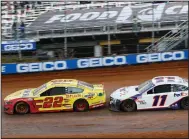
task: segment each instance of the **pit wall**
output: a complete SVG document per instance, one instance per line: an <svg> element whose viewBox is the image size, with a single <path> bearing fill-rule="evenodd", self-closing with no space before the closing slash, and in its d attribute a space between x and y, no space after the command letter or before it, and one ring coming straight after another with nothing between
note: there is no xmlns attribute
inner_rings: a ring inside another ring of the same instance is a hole
<svg viewBox="0 0 189 139"><path fill-rule="evenodd" d="M2 75L11 74L29 73L36 72L56 71L60 70L61 71L65 70L78 69L92 68L101 67L113 66L128 65L132 65L149 63L160 62L175 61L188 60L188 50L182 50L178 51L174 51L157 53L145 53L137 54L121 55L113 56L89 58L75 59L64 60L54 61L43 62L31 63L20 63L2 64L1 67L1 71Z"/></svg>

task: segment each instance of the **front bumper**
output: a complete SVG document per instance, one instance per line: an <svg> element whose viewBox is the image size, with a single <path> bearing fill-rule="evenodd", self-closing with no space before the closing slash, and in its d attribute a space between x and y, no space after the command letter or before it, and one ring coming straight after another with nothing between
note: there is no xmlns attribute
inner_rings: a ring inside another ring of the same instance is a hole
<svg viewBox="0 0 189 139"><path fill-rule="evenodd" d="M121 101L120 100L116 100L112 98L110 98L109 106L109 110L114 111L122 111L120 109Z"/></svg>
<svg viewBox="0 0 189 139"><path fill-rule="evenodd" d="M11 106L4 106L4 112L8 114L13 114L13 110Z"/></svg>
<svg viewBox="0 0 189 139"><path fill-rule="evenodd" d="M5 103L4 101L4 112L8 114L13 114L14 112L14 105L13 104L9 102L10 103Z"/></svg>

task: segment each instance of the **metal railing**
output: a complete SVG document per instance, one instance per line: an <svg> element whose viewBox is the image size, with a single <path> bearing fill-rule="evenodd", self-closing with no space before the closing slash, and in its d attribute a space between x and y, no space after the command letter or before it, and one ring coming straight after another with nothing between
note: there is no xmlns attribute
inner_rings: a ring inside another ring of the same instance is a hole
<svg viewBox="0 0 189 139"><path fill-rule="evenodd" d="M158 52L171 50L172 49L182 42L184 40L188 38L188 21L189 20L185 21L178 25L175 29L170 31L154 43L156 44L154 45L152 44L146 48L147 52L152 52L156 51Z"/></svg>
<svg viewBox="0 0 189 139"><path fill-rule="evenodd" d="M41 28L41 30L32 31L26 29L25 31L25 35L27 38L31 38L37 40L48 38L68 37L86 36L97 35L106 35L110 33L111 34L118 34L127 33L140 32L159 31L177 29L179 23L183 23L183 20L180 20L180 21L173 22L175 21L156 22L154 23L154 27L152 27L151 22L141 22L139 25L138 29L136 30L133 29L133 23L121 24L109 24L110 26L110 28L108 32L105 25L103 25L97 24L92 27L91 27L88 25L81 27L73 27L66 28L67 31L65 35L64 31L64 28L61 28L57 27L57 29L45 29ZM6 34L7 38L11 39L11 32L8 34Z"/></svg>

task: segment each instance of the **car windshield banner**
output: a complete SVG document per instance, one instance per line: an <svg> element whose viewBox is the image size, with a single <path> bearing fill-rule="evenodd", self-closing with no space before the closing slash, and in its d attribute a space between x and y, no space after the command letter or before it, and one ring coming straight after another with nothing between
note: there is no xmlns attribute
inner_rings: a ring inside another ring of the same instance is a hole
<svg viewBox="0 0 189 139"><path fill-rule="evenodd" d="M109 25L122 24L127 24L135 22L135 21L140 22L153 22L151 21L158 22L170 22L187 20L188 18L188 6L187 2L170 2L168 3L160 3L152 5L151 3L142 4L125 6L123 7L113 7L109 9L105 8L87 9L81 10L75 9L77 10L72 10L68 9L68 10L65 17L65 12L60 10L51 10L42 14L34 21L33 21L31 25L27 27L29 31L30 30L41 30L58 29L62 29L66 26L68 28L79 28L85 27L83 28L103 26L107 25L107 22ZM152 10L152 6L153 8L155 10Z"/></svg>
<svg viewBox="0 0 189 139"><path fill-rule="evenodd" d="M25 50L23 51L28 50L35 50L36 48L36 42L33 40L22 40L18 41L3 41L1 44L1 51L4 52L11 52L18 51L20 49L21 51Z"/></svg>

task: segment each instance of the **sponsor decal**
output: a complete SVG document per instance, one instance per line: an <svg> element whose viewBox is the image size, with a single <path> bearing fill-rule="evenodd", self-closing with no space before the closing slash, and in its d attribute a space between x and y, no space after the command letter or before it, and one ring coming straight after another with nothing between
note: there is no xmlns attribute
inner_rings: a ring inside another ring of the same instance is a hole
<svg viewBox="0 0 189 139"><path fill-rule="evenodd" d="M128 89L124 87L120 89L120 97L127 95L125 94L128 93Z"/></svg>
<svg viewBox="0 0 189 139"><path fill-rule="evenodd" d="M156 77L155 80L163 80L165 78L163 77Z"/></svg>
<svg viewBox="0 0 189 139"><path fill-rule="evenodd" d="M183 92L181 93L174 93L174 97L187 96L188 94Z"/></svg>
<svg viewBox="0 0 189 139"><path fill-rule="evenodd" d="M64 104L61 106L67 107L71 107L71 104Z"/></svg>
<svg viewBox="0 0 189 139"><path fill-rule="evenodd" d="M68 99L64 99L64 102L67 103L71 100Z"/></svg>
<svg viewBox="0 0 189 139"><path fill-rule="evenodd" d="M125 96L127 92L120 92L120 97Z"/></svg>
<svg viewBox="0 0 189 139"><path fill-rule="evenodd" d="M137 99L136 102L138 102L140 104L147 104L145 100L141 100Z"/></svg>
<svg viewBox="0 0 189 139"><path fill-rule="evenodd" d="M32 89L28 89L23 92L23 96L21 97L25 97L29 96L29 94L31 90Z"/></svg>
<svg viewBox="0 0 189 139"><path fill-rule="evenodd" d="M87 68L95 66L94 58L90 58L87 58L89 59L83 61L83 59L72 59L60 61L43 62L31 63L21 63L17 64L13 63L9 64L1 64L2 74L12 74L21 73L40 72L49 71L66 70L82 68ZM134 64L138 64L137 58L135 58L140 56L140 60L145 63L150 61L149 55L145 54L144 55L142 54L137 55L135 54L128 54L130 55L122 56L117 62L117 64L112 61L111 59L114 59L115 61L115 57L105 57L101 58L101 60L97 60L97 62L98 64L102 59L105 60L106 58L106 64L100 64L100 66L104 66L119 65L126 65L126 64L130 65ZM176 58L174 58L171 60L169 61L180 60L184 60L188 59L188 51L186 50L184 50L181 52L180 51L176 54L176 52L171 52L171 55L169 56L176 56ZM93 86L89 84L88 87L93 88ZM92 59L92 63L87 63L91 61L90 59ZM184 57L183 58L182 54L180 53L184 53ZM161 58L159 62L163 62ZM78 66L78 63L82 64L80 65L82 66ZM165 53L161 53L162 56ZM81 86L84 86L82 83L81 84ZM178 54L180 54L180 55L176 55Z"/></svg>
<svg viewBox="0 0 189 139"><path fill-rule="evenodd" d="M144 63L153 62L166 61L179 60L184 59L185 55L183 51L174 51L176 52L171 52L157 53L145 54L141 54L137 55L137 59L136 57L137 63Z"/></svg>
<svg viewBox="0 0 189 139"><path fill-rule="evenodd" d="M66 98L73 98L82 97L82 95L80 94L66 94Z"/></svg>
<svg viewBox="0 0 189 139"><path fill-rule="evenodd" d="M32 43L28 43L26 44L14 44L4 45L4 51L12 51L25 50L34 50L34 47Z"/></svg>
<svg viewBox="0 0 189 139"><path fill-rule="evenodd" d="M55 80L50 81L54 84L64 84L68 83L69 84L73 82L73 80L65 79L59 79Z"/></svg>
<svg viewBox="0 0 189 139"><path fill-rule="evenodd" d="M109 66L118 65L122 65L127 63L126 61L126 57L124 56L116 56L114 57L109 57L97 58L83 59L79 59L77 62L78 69L79 68L83 68L94 67Z"/></svg>
<svg viewBox="0 0 189 139"><path fill-rule="evenodd" d="M99 107L105 105L103 104L99 104L91 106L93 108Z"/></svg>
<svg viewBox="0 0 189 139"><path fill-rule="evenodd" d="M78 85L83 87L87 87L88 88L93 89L93 85L82 81L78 81Z"/></svg>
<svg viewBox="0 0 189 139"><path fill-rule="evenodd" d="M59 70L63 70L67 68L67 64L66 61L54 61L56 62L51 62L35 63L27 63L17 64L16 67L18 73L32 72L47 71Z"/></svg>
<svg viewBox="0 0 189 139"><path fill-rule="evenodd" d="M174 97L180 97L181 95L182 94L178 94L174 93Z"/></svg>
<svg viewBox="0 0 189 139"><path fill-rule="evenodd" d="M2 74L3 73L6 72L6 66L2 66L1 69Z"/></svg>
<svg viewBox="0 0 189 139"><path fill-rule="evenodd" d="M175 82L175 80L167 80L167 82Z"/></svg>
<svg viewBox="0 0 189 139"><path fill-rule="evenodd" d="M31 40L27 41L19 41L21 42L17 41L3 41L1 45L1 50L4 51L8 51L6 52L11 51L26 50L35 50L36 48L36 42L34 40Z"/></svg>
<svg viewBox="0 0 189 139"><path fill-rule="evenodd" d="M181 93L181 96L188 96L188 94L186 93Z"/></svg>
<svg viewBox="0 0 189 139"><path fill-rule="evenodd" d="M126 6L121 8L115 7L117 8L111 8L111 10L105 12L105 8L101 10L96 9L92 11L85 10L85 12L78 12L78 10L74 11L71 13L66 15L62 12L54 12L55 14L53 15L51 14L50 18L44 22L46 23L44 24L51 24L67 22L67 23L76 21L81 22L93 21L94 22L105 20L114 20L115 23L126 23L133 22L132 19L134 12L138 21L157 21L162 20L170 16L176 15L187 14L188 10L188 5L180 3L167 3L169 4L163 3L159 4L155 4L154 7L154 19L152 16L153 11L152 6L151 4L144 4L133 6ZM41 16L42 20L43 16Z"/></svg>
<svg viewBox="0 0 189 139"><path fill-rule="evenodd" d="M33 98L29 98L26 100L30 101L33 101Z"/></svg>
<svg viewBox="0 0 189 139"><path fill-rule="evenodd" d="M83 97L85 97L89 99L92 99L95 95L95 93L88 93L88 94Z"/></svg>
<svg viewBox="0 0 189 139"><path fill-rule="evenodd" d="M161 80L156 80L156 83L164 82L164 80L163 80L159 79Z"/></svg>

